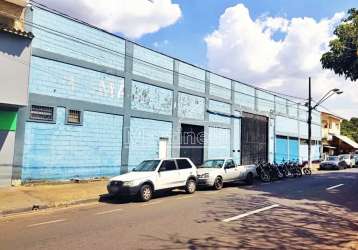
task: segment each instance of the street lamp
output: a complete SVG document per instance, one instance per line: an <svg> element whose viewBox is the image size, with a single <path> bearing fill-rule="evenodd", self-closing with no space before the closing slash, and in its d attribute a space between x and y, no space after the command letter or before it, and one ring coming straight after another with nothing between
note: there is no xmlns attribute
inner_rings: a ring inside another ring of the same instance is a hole
<svg viewBox="0 0 358 250"><path fill-rule="evenodd" d="M311 129L312 121L312 110L314 110L315 109L329 98L336 94L339 95L343 93L344 92L337 88L335 88L329 91L313 106L312 105L311 86L311 77L309 77L309 96L308 103L306 103L306 106L308 106L308 152L308 162L310 169L312 164L311 159L311 147L312 127Z"/></svg>

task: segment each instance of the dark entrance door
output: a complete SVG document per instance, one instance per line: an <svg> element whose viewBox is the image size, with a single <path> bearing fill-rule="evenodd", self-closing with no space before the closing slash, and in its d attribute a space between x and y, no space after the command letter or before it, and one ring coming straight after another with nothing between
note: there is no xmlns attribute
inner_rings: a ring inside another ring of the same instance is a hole
<svg viewBox="0 0 358 250"><path fill-rule="evenodd" d="M205 127L192 125L182 124L181 127L181 140L180 153L180 157L186 157L191 159L195 165L200 165L203 163L204 149L204 128Z"/></svg>
<svg viewBox="0 0 358 250"><path fill-rule="evenodd" d="M242 116L241 137L241 164L245 165L257 163L259 161L268 161L268 118L263 116L256 115L244 112Z"/></svg>

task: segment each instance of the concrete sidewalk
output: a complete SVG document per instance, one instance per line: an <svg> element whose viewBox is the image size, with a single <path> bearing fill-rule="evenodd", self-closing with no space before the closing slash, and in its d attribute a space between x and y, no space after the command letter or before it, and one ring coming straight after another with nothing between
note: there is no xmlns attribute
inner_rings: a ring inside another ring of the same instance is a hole
<svg viewBox="0 0 358 250"><path fill-rule="evenodd" d="M98 180L94 181L85 181L77 183L64 183L32 184L16 187L0 188L0 216L3 216L16 213L32 211L33 210L57 207L66 206L88 202L97 201L99 200L101 195L107 194L106 186L107 184L107 180ZM313 164L312 168L313 172L317 172L318 164Z"/></svg>
<svg viewBox="0 0 358 250"><path fill-rule="evenodd" d="M100 196L107 193L106 186L108 180L98 180L100 181L83 182L77 183L37 184L14 187L0 188L0 216L3 216L15 213L25 212L33 210L64 206L88 202L99 200Z"/></svg>

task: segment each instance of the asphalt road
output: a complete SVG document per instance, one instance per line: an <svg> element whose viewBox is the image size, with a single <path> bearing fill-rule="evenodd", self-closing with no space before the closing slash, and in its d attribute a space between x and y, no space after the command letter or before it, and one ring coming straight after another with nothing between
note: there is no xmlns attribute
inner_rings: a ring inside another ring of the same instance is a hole
<svg viewBox="0 0 358 250"><path fill-rule="evenodd" d="M0 219L0 249L149 249L358 249L358 168L340 171L323 172L310 176L264 184L257 181L253 186L231 185L220 191L203 190L190 195L175 191L158 197L147 203L132 202L127 200L105 200L98 203L84 205Z"/></svg>

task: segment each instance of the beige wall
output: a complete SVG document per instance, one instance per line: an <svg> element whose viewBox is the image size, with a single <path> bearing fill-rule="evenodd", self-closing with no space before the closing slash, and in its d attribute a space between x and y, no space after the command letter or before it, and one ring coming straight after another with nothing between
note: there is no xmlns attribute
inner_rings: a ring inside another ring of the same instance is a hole
<svg viewBox="0 0 358 250"><path fill-rule="evenodd" d="M28 100L28 83L31 47L30 49L31 39L20 37L4 32L0 32L0 64L2 68L1 70L0 93L0 104L6 104L14 106L27 106Z"/></svg>
<svg viewBox="0 0 358 250"><path fill-rule="evenodd" d="M328 140L328 141L332 140L332 136L329 134L333 134L340 135L341 123L341 119L337 118L337 117L322 113L321 117L322 121L322 134L323 138Z"/></svg>
<svg viewBox="0 0 358 250"><path fill-rule="evenodd" d="M18 0L0 0L0 23L5 23L6 25L10 25L10 27L20 30L24 31L24 27L23 20L25 15L25 11L26 1Z"/></svg>
<svg viewBox="0 0 358 250"><path fill-rule="evenodd" d="M13 158L14 154L15 132L11 131L0 131L0 187L4 186L8 186L11 184L12 170Z"/></svg>

